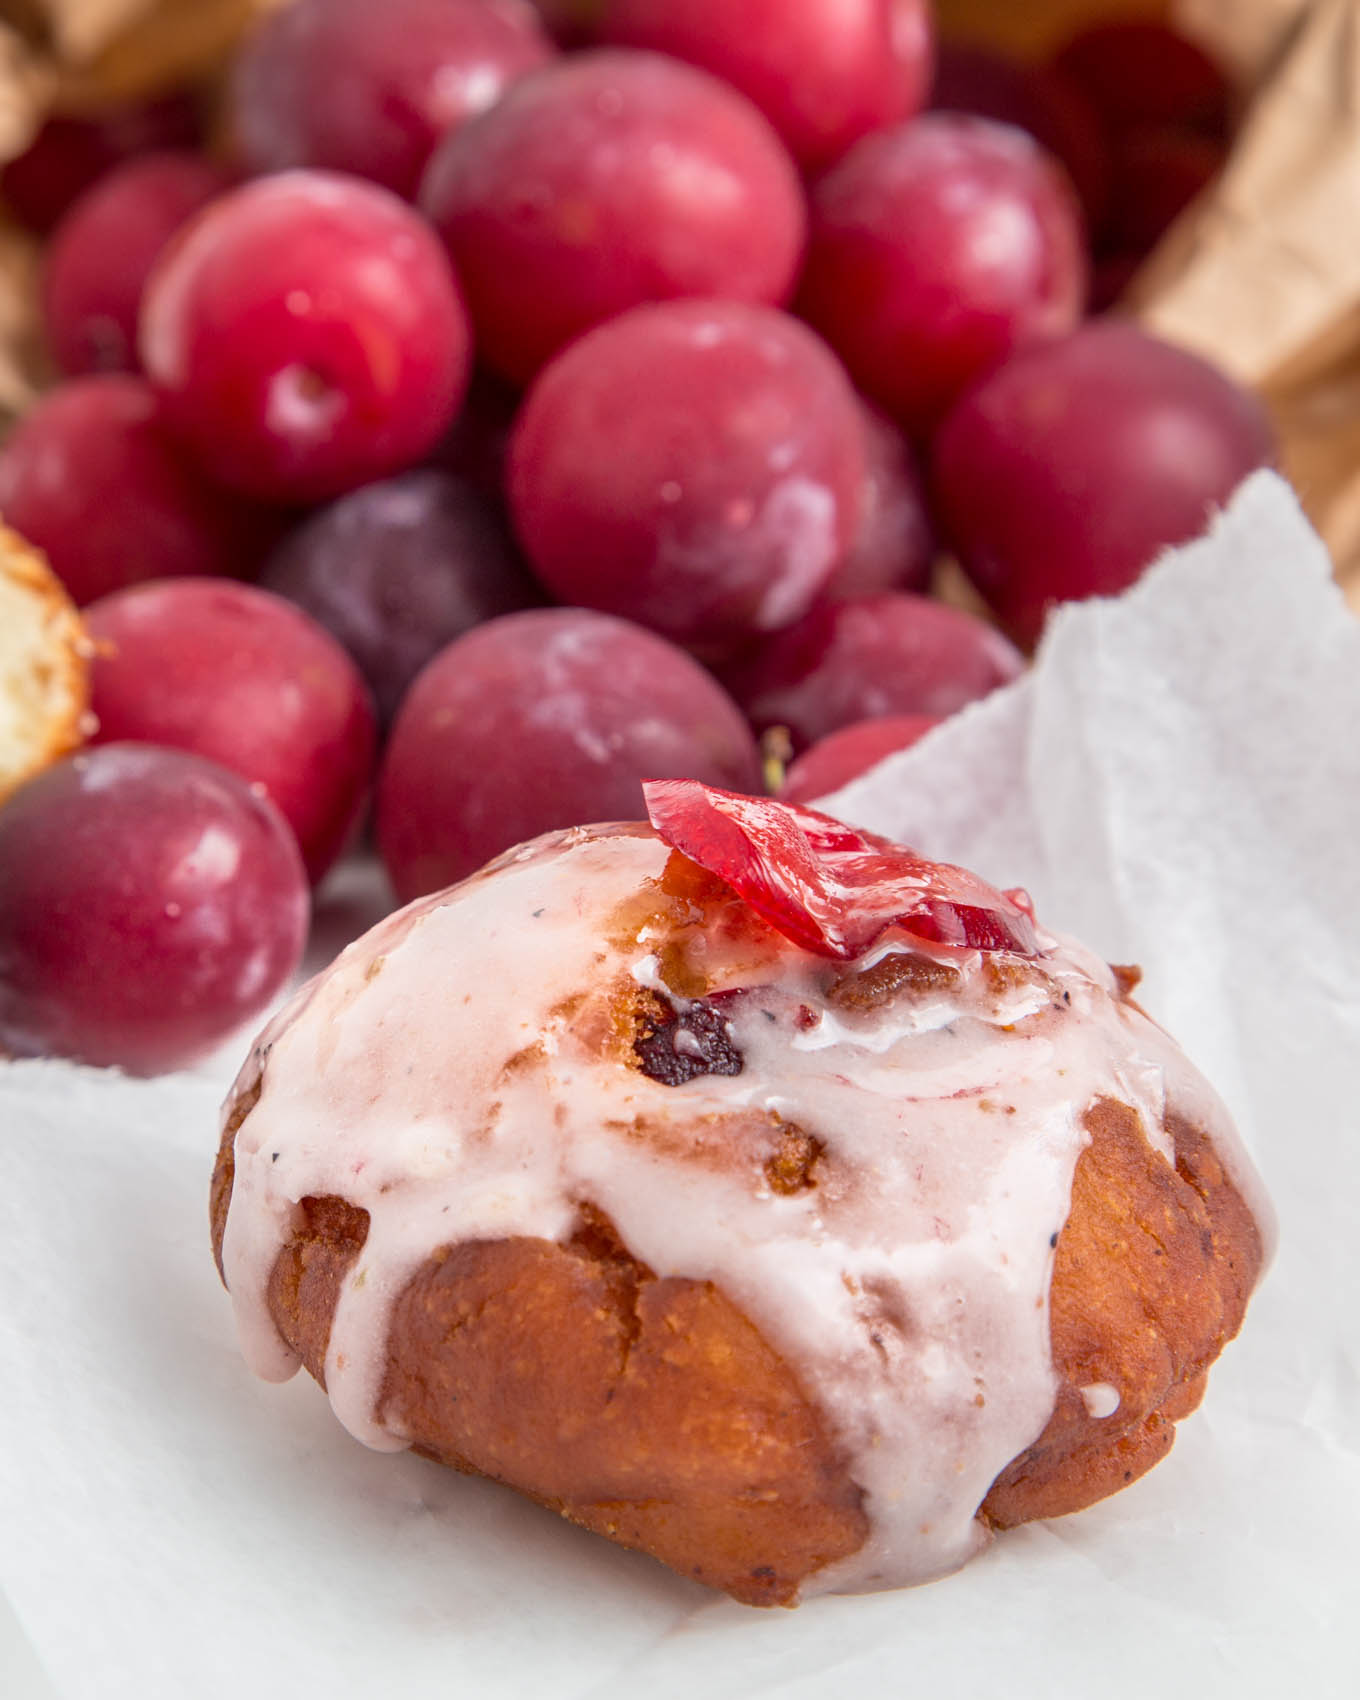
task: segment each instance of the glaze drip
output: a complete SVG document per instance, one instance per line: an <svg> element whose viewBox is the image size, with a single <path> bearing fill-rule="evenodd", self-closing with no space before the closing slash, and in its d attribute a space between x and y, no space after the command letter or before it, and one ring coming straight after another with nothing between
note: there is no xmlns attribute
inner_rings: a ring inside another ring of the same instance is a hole
<svg viewBox="0 0 1360 1700"><path fill-rule="evenodd" d="M244 1351L256 1373L281 1380L297 1366L269 1316L267 1281L304 1197L336 1195L369 1212L370 1233L339 1298L325 1368L329 1396L344 1426L372 1447L405 1445L378 1409L391 1304L434 1250L464 1241L525 1235L566 1243L589 1207L606 1215L630 1253L657 1274L714 1282L782 1354L821 1413L863 1495L872 1533L859 1553L811 1579L803 1594L917 1583L958 1567L988 1538L975 1513L993 1480L1043 1429L1056 1403L1048 1333L1048 1284L1090 1106L1103 1097L1130 1105L1163 1160L1173 1156L1162 1122L1167 1103L1186 1104L1240 1171L1250 1169L1218 1101L1159 1028L1121 998L1113 973L1082 947L1042 933L1032 959L899 939L850 964L817 958L730 906L667 900L668 850L639 828L584 828L526 845L458 888L411 905L356 943L269 1026L242 1072L225 1112L259 1089L235 1139L235 1179L222 1256ZM673 1061L704 1065L652 1079L634 1051L638 1002L649 997Z"/></svg>

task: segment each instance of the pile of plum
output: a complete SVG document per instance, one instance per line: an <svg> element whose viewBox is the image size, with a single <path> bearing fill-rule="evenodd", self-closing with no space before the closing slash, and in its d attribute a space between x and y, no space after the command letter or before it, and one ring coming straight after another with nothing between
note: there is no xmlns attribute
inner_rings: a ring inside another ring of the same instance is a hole
<svg viewBox="0 0 1360 1700"><path fill-rule="evenodd" d="M937 40L926 0L611 0L589 7L484 0L291 0L242 45L205 146L201 105L186 96L104 116L54 119L0 177L8 210L47 235L43 310L59 380L0 446L0 515L50 559L95 639L92 744L0 807L0 1047L153 1071L189 1061L264 1007L298 966L313 888L353 840L371 800L374 839L399 900L441 888L523 838L577 822L642 816L641 780L674 777L755 793L767 784L760 737L779 728L790 798L817 797L1018 674L1053 603L1123 589L1166 546L1185 540L1274 447L1262 405L1200 360L1112 316L1092 317L1225 158L1230 93L1200 51L1158 25L1090 29L1038 68ZM987 621L929 593L939 554L954 556L991 612Z"/></svg>

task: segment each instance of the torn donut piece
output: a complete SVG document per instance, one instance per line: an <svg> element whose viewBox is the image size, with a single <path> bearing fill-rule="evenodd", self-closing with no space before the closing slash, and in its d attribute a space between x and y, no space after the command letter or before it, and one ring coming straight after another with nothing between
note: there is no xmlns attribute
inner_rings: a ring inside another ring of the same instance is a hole
<svg viewBox="0 0 1360 1700"><path fill-rule="evenodd" d="M1249 1160L1211 1089L1103 961L1039 926L1026 899L848 829L779 803L741 799L742 845L689 833L684 808L726 806L709 790L648 824L578 828L518 847L466 882L393 915L342 955L264 1031L228 1099L213 1194L213 1239L249 1364L276 1380L305 1364L357 1438L495 1477L579 1523L755 1605L920 1582L959 1567L1000 1528L1089 1505L1156 1463L1242 1316L1265 1255L1269 1215Z"/></svg>
<svg viewBox="0 0 1360 1700"><path fill-rule="evenodd" d="M92 648L73 602L43 557L0 523L0 804L26 781L80 745L85 736L89 702L89 665Z"/></svg>

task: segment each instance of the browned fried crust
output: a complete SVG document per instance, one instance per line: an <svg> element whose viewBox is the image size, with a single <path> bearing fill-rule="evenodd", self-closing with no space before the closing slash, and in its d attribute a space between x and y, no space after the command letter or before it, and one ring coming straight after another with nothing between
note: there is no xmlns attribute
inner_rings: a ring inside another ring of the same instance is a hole
<svg viewBox="0 0 1360 1700"><path fill-rule="evenodd" d="M738 1310L712 1284L654 1277L623 1250L606 1221L596 1216L566 1246L529 1238L465 1243L436 1253L395 1305L380 1409L430 1458L508 1483L568 1518L755 1605L790 1600L802 1577L859 1548L868 1530L859 1495L789 1369ZM304 1202L301 1225L272 1272L269 1304L285 1335L319 1383L340 1282L364 1244L367 1214L330 1197ZM221 1192L213 1229L219 1246L226 1199Z"/></svg>
<svg viewBox="0 0 1360 1700"><path fill-rule="evenodd" d="M712 1284L656 1278L621 1246L608 1221L586 1207L579 1233L565 1246L527 1238L446 1247L424 1266L396 1303L380 1407L428 1457L508 1483L574 1521L753 1604L788 1603L805 1577L859 1548L869 1528L858 1490L791 1370ZM1120 1488L1158 1462L1172 1444L1174 1421L1199 1403L1208 1366L1238 1328L1263 1255L1259 1230L1202 1132L1173 1118L1174 1172L1149 1148L1131 1110L1105 1100L1088 1114L1091 1142L1076 1166L1070 1216L1058 1240L1051 1294L1051 1339L1060 1392L1047 1428L995 1481L981 1514L998 1528L1077 1510ZM282 1332L319 1382L340 1282L364 1244L367 1214L336 1198L305 1200L299 1225L272 1272L269 1303ZM232 1183L232 1125L223 1139L212 1195L213 1241L218 1260ZM1092 1419L1079 1390L1096 1382L1118 1388L1122 1402L1112 1418Z"/></svg>
<svg viewBox="0 0 1360 1700"><path fill-rule="evenodd" d="M1203 1132L1177 1117L1167 1119L1177 1154L1174 1171L1146 1144L1132 1110L1104 1100L1086 1118L1092 1140L1075 1167L1070 1215L1058 1241L1050 1295L1051 1352L1061 1385L1054 1413L1039 1438L998 1477L984 1502L983 1515L999 1528L1077 1510L1117 1490L1155 1464L1173 1444L1173 1423L1199 1404L1208 1367L1238 1330L1264 1257L1260 1230ZM1089 1415L1079 1389L1100 1382L1118 1389L1121 1402L1113 1416L1099 1421Z"/></svg>

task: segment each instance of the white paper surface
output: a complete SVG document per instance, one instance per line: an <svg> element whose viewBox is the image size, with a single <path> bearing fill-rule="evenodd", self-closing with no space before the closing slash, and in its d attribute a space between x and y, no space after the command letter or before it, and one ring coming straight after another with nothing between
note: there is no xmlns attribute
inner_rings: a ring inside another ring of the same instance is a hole
<svg viewBox="0 0 1360 1700"><path fill-rule="evenodd" d="M222 1070L141 1083L52 1063L0 1067L0 1578L60 1700L263 1700L324 1692L330 1700L404 1700L428 1694L570 1700L829 1700L846 1694L960 1696L1355 1696L1360 1464L1360 628L1330 583L1326 558L1283 486L1266 474L1246 486L1210 541L1179 552L1120 602L1071 610L1058 621L1033 673L838 796L844 815L1033 892L1041 918L1147 970L1145 1003L1175 1031L1239 1112L1279 1208L1282 1237L1277 1262L1166 1464L1113 1500L1073 1518L1013 1532L960 1575L912 1592L811 1602L793 1613L744 1609L563 1523L510 1493L413 1458L368 1454L341 1431L310 1381L267 1387L246 1375L208 1249L206 1199Z"/></svg>

